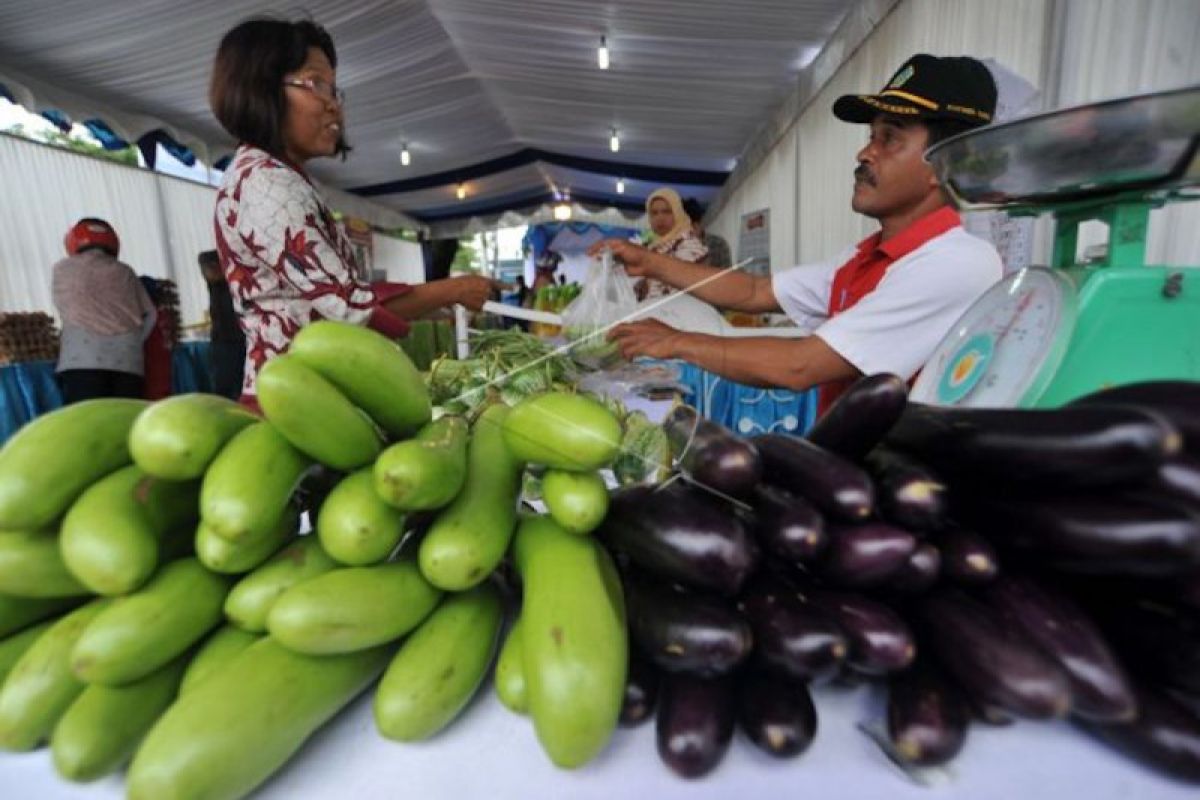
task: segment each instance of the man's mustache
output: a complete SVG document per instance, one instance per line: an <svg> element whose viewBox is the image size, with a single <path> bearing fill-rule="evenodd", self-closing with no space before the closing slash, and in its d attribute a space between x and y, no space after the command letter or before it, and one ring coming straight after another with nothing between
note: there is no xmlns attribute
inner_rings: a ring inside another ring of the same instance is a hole
<svg viewBox="0 0 1200 800"><path fill-rule="evenodd" d="M856 182L864 182L872 186L876 185L875 177L868 167L865 165L859 165L854 171L854 177Z"/></svg>

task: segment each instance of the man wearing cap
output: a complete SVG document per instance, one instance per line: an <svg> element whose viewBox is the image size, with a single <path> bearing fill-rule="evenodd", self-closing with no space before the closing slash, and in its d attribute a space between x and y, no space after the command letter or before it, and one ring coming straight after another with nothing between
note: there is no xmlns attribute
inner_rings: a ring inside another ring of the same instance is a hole
<svg viewBox="0 0 1200 800"><path fill-rule="evenodd" d="M651 319L619 325L608 334L628 357L680 358L741 384L802 389L821 386L819 413L823 413L853 380L864 374L891 372L910 379L919 371L938 342L973 301L1002 276L1001 260L992 245L965 232L923 153L937 141L989 122L996 106L996 86L987 68L974 58L916 55L905 63L878 95L842 95L832 108L839 120L870 125L869 142L857 153L852 209L878 221L881 230L829 261L795 267L768 277L718 269L677 261L622 241L608 240L591 248L610 247L632 275L657 279L719 307L751 313L783 312L812 334L795 340L770 337L733 338L683 332Z"/></svg>

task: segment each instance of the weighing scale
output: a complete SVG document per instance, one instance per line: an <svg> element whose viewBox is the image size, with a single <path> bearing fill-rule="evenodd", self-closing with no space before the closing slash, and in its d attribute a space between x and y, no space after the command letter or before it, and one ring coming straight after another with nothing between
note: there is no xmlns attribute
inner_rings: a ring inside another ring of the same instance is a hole
<svg viewBox="0 0 1200 800"><path fill-rule="evenodd" d="M932 147L927 157L956 205L965 210L1000 209L1021 217L1053 213L1056 225L1051 268L1030 267L1005 278L976 301L935 349L912 390L912 399L931 404L989 407L1054 407L1104 387L1162 378L1200 380L1200 268L1144 265L1150 211L1171 202L1200 199L1200 91L1198 87L1131 97L1042 114L965 133ZM1086 264L1076 262L1079 225L1095 219L1108 225L1107 252Z"/></svg>

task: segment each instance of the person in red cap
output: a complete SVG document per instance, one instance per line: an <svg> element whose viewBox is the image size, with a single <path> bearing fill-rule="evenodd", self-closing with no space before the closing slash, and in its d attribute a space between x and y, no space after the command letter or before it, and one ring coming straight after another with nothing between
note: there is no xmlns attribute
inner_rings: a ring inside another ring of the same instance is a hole
<svg viewBox="0 0 1200 800"><path fill-rule="evenodd" d="M98 397L142 397L144 368L143 343L157 319L154 305L133 270L118 258L120 244L116 231L103 219L83 218L69 229L64 240L67 257L54 265L52 275L52 297L62 325L57 373L65 404Z"/></svg>
<svg viewBox="0 0 1200 800"><path fill-rule="evenodd" d="M852 209L877 221L881 230L827 261L760 276L734 271L698 286L721 270L673 259L620 240L607 240L592 246L593 253L609 247L631 275L657 279L716 306L749 313L782 312L811 334L795 340L769 337L731 338L683 332L651 319L618 325L609 334L627 357L679 358L743 384L801 390L821 386L819 413L823 413L851 381L865 374L888 372L910 379L919 371L939 341L971 303L1002 276L1001 260L992 245L967 233L923 153L937 141L990 122L997 100L996 84L986 66L972 58L919 54L906 61L879 93L841 96L833 105L833 114L843 121L869 126L869 142L857 153Z"/></svg>

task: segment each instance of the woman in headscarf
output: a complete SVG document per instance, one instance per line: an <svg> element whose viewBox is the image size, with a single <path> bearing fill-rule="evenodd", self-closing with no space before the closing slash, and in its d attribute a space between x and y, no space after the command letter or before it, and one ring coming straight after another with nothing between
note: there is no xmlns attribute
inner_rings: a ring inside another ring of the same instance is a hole
<svg viewBox="0 0 1200 800"><path fill-rule="evenodd" d="M684 209L680 195L673 189L663 187L656 190L646 199L646 211L651 231L654 237L647 248L654 252L664 254L680 260L695 263L703 261L708 256L708 249L696 234L690 218ZM675 290L658 281L650 279L640 282L635 289L640 299L666 296Z"/></svg>

